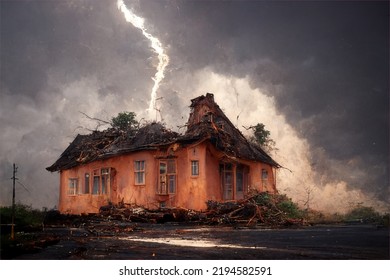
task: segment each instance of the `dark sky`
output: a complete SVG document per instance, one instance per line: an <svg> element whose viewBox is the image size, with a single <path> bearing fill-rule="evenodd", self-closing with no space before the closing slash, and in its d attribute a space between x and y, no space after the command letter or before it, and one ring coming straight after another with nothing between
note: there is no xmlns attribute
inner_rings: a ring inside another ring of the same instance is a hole
<svg viewBox="0 0 390 280"><path fill-rule="evenodd" d="M292 133L283 135L281 127L290 127L307 149L303 152L297 146L294 153L305 156L311 169L310 182L323 189L328 184L344 182L347 190L358 190L386 203L389 198L389 3L384 1L178 1L143 0L139 1L124 1L140 16L144 17L147 30L162 42L170 59L165 78L159 92L162 119L170 126L183 125L187 118L190 99L217 88L216 99L228 115L233 109L226 100L235 99L240 113L244 111L239 128L264 121L278 144L287 142ZM147 109L157 60L147 40L141 32L126 22L116 6L116 1L96 0L60 1L1 1L1 34L0 117L2 132L0 136L0 172L1 204L9 204L11 189L12 163L17 163L20 182L28 188L29 192L19 186L17 194L21 202L34 205L52 207L58 203L58 175L47 172L45 168L53 163L78 133L88 133L96 125L78 112L108 120L120 111L135 111L141 118ZM261 103L272 99L273 113L283 118L283 124L266 120L267 109L254 116L248 112ZM296 155L280 147L279 156L287 168L294 169ZM248 83L248 89L244 91L240 83Z"/></svg>

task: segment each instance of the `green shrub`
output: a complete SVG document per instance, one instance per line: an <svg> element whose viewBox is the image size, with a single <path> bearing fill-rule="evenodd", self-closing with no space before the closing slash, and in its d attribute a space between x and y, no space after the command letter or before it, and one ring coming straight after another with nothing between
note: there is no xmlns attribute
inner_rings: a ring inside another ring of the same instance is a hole
<svg viewBox="0 0 390 280"><path fill-rule="evenodd" d="M255 202L259 205L267 206L271 203L272 197L273 196L268 193L264 192L256 195L254 199L255 199Z"/></svg>
<svg viewBox="0 0 390 280"><path fill-rule="evenodd" d="M277 204L277 207L286 214L288 218L292 218L299 219L303 217L303 213L302 210L299 209L298 205L293 202L290 200L283 200Z"/></svg>
<svg viewBox="0 0 390 280"><path fill-rule="evenodd" d="M15 220L14 220L16 227L33 227L41 225L44 217L44 213L40 210L34 209L30 206L25 205L21 204L16 204L15 207ZM0 220L1 224L12 224L12 207L10 206L8 207L0 207Z"/></svg>
<svg viewBox="0 0 390 280"><path fill-rule="evenodd" d="M384 219L384 216L383 216L373 208L361 205L358 205L347 213L345 215L345 220L348 221L360 220L361 222L372 223L382 223Z"/></svg>

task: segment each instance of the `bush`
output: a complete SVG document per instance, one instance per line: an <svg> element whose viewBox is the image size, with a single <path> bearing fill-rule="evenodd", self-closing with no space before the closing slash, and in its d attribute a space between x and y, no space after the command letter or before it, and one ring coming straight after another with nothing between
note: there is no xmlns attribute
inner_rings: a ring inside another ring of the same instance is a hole
<svg viewBox="0 0 390 280"><path fill-rule="evenodd" d="M14 222L16 227L20 228L31 227L41 226L44 218L44 214L41 210L34 209L30 206L25 205L21 204L15 204L15 218ZM0 218L1 224L12 224L12 207L10 206L8 207L0 207Z"/></svg>
<svg viewBox="0 0 390 280"><path fill-rule="evenodd" d="M371 207L364 206L362 205L358 205L358 206L349 211L345 216L345 220L348 221L355 221L359 220L360 222L373 223L383 223L384 219L385 216L383 216L378 212Z"/></svg>
<svg viewBox="0 0 390 280"><path fill-rule="evenodd" d="M255 196L255 200L258 205L269 206L272 201L272 197L269 193L263 192L265 193L259 193Z"/></svg>
<svg viewBox="0 0 390 280"><path fill-rule="evenodd" d="M277 204L277 207L286 214L288 218L299 219L303 217L303 213L302 210L299 209L298 205L293 202L290 200L283 200Z"/></svg>

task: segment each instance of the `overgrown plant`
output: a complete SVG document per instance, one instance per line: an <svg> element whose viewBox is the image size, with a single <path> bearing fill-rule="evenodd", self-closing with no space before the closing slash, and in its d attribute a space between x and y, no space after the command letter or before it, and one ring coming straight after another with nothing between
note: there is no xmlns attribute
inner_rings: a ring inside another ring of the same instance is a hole
<svg viewBox="0 0 390 280"><path fill-rule="evenodd" d="M374 208L365 206L361 204L358 204L358 205L345 214L345 220L348 221L358 221L366 223L380 223L380 224L384 223L384 218L385 220L386 215L383 215L376 211Z"/></svg>
<svg viewBox="0 0 390 280"><path fill-rule="evenodd" d="M249 141L253 143L254 144L258 145L264 150L267 152L271 152L275 150L275 141L270 137L270 133L271 134L269 130L265 129L265 125L261 123L257 123L256 125L245 128L248 130L252 130L253 135L249 137Z"/></svg>
<svg viewBox="0 0 390 280"><path fill-rule="evenodd" d="M15 224L17 228L36 227L42 225L44 218L45 213L39 210L34 209L30 206L21 204L15 204ZM1 224L12 224L12 207L10 206L8 207L0 207L0 218Z"/></svg>
<svg viewBox="0 0 390 280"><path fill-rule="evenodd" d="M139 128L139 123L136 119L136 114L133 112L120 112L117 116L112 118L111 121L112 127L121 130L135 130Z"/></svg>

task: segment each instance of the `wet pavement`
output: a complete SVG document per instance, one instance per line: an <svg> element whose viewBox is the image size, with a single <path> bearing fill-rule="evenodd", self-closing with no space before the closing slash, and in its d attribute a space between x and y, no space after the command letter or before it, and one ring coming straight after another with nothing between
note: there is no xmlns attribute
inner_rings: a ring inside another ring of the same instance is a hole
<svg viewBox="0 0 390 280"><path fill-rule="evenodd" d="M144 224L124 223L117 226L111 231L81 227L55 227L47 228L35 237L39 239L50 237L56 240L49 245L34 251L9 256L8 259L29 260L77 260L86 259L90 260L153 259L161 260L174 259L186 260L191 259L258 259L281 260L297 259L310 260L370 260L389 259L389 228L363 224L351 225L326 225L308 226L293 228L277 228L255 227L251 228L215 227L193 225L167 224Z"/></svg>

